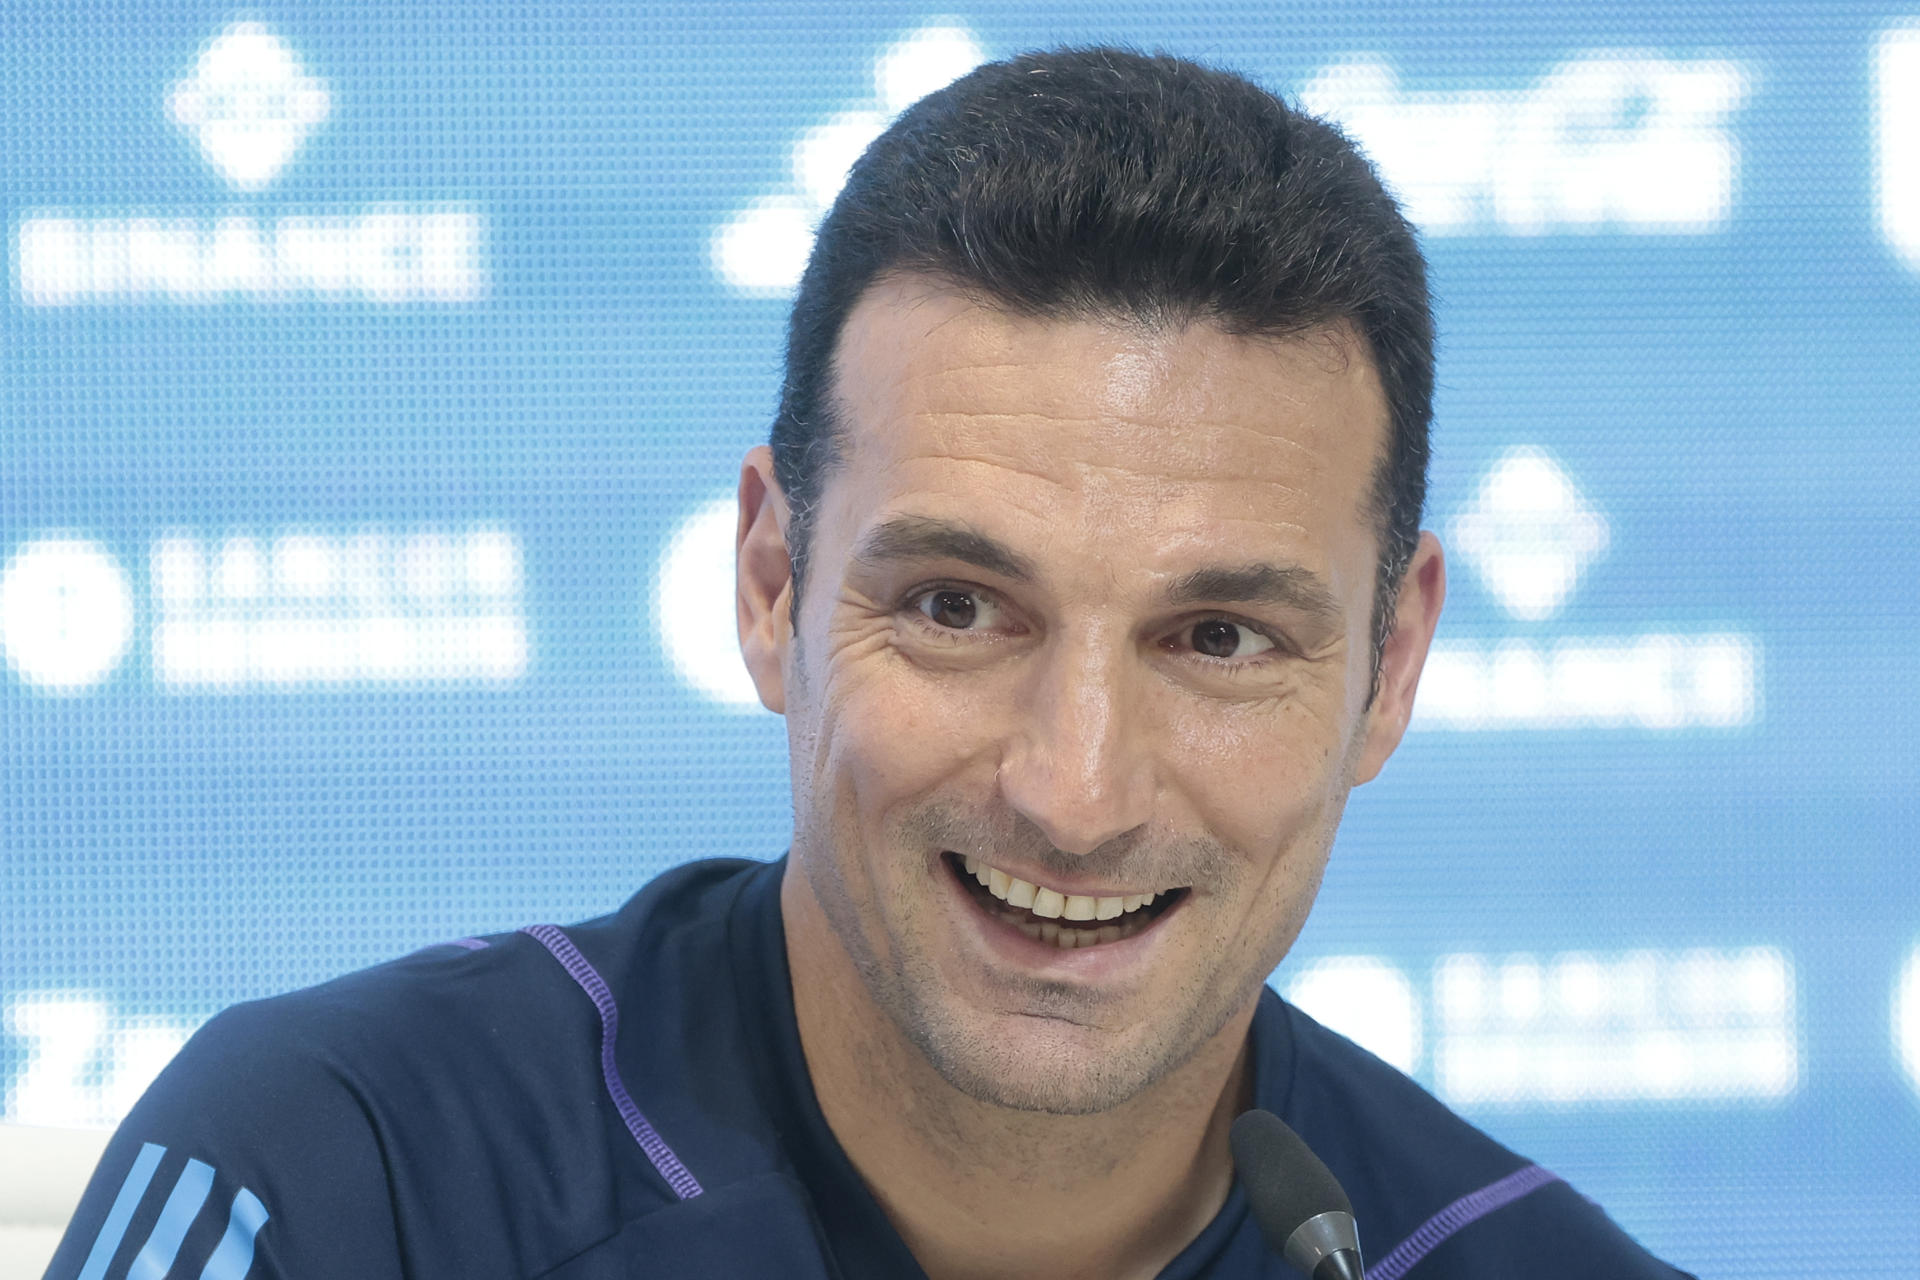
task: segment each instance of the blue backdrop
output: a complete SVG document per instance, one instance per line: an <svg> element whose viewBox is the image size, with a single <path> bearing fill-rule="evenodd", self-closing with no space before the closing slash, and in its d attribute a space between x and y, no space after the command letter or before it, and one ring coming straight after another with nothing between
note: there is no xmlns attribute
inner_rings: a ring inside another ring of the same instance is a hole
<svg viewBox="0 0 1920 1280"><path fill-rule="evenodd" d="M1838 1231L1854 1276L1913 1276L1920 1253L1920 878L1913 861L1920 730L1916 411L1920 396L1920 8L1889 3L1093 3L609 5L69 3L13 0L0 20L0 145L8 266L0 320L0 1120L110 1125L190 1029L223 1004L307 983L444 938L603 913L664 867L696 856L780 853L789 824L782 723L746 698L732 638L729 497L741 452L766 436L788 289L847 162L899 106L981 59L1063 40L1162 47L1242 70L1346 123L1426 232L1443 335L1430 523L1453 553L1453 589L1413 733L1382 779L1355 795L1316 914L1275 984L1600 1201L1661 1254L1716 1278L1807 1274Z"/></svg>

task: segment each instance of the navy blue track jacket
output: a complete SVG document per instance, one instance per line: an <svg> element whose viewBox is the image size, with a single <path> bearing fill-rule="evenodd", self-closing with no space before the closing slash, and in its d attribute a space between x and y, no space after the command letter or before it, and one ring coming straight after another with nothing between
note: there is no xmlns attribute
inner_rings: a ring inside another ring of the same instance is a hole
<svg viewBox="0 0 1920 1280"><path fill-rule="evenodd" d="M157 1080L109 1145L47 1274L50 1280L402 1280L639 1280L652 1277L909 1278L923 1275L828 1129L811 1089L796 1029L777 893L783 864L725 860L689 864L659 877L614 915L563 930L550 926L440 946L300 992L235 1007L210 1021ZM1351 1195L1371 1280L1671 1280L1681 1274L1652 1258L1565 1183L1491 1141L1392 1069L1267 992L1252 1023L1254 1097L1304 1136ZM1262 1241L1237 1187L1214 1221L1162 1272L1162 1280L1296 1276Z"/></svg>

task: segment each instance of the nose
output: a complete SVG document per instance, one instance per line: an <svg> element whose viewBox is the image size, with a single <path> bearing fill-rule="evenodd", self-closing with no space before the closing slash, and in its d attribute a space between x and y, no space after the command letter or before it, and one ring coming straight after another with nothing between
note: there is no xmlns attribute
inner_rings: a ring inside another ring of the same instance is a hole
<svg viewBox="0 0 1920 1280"><path fill-rule="evenodd" d="M1147 719L1136 672L1118 646L1096 644L1090 637L1084 643L1056 645L1034 668L1020 691L1023 703L1000 763L998 784L1003 797L1014 809L1036 825L1060 852L1086 854L1147 822L1153 806L1156 781Z"/></svg>

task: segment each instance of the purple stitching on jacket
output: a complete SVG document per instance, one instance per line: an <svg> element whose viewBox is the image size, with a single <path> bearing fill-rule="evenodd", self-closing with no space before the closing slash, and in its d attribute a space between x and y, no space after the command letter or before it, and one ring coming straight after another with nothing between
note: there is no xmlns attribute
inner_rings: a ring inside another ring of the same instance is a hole
<svg viewBox="0 0 1920 1280"><path fill-rule="evenodd" d="M465 937L449 941L446 945L450 945L471 951L488 948L490 944L482 939L474 937Z"/></svg>
<svg viewBox="0 0 1920 1280"><path fill-rule="evenodd" d="M620 1078L615 1057L618 1023L618 1007L606 982L560 929L551 925L531 925L520 930L536 939L554 956L595 1004L601 1020L601 1065L604 1084L628 1130L679 1198L683 1200L702 1194L702 1187L641 1113Z"/></svg>
<svg viewBox="0 0 1920 1280"><path fill-rule="evenodd" d="M1440 1244L1471 1223L1541 1187L1560 1180L1558 1176L1537 1165L1529 1165L1512 1174L1460 1198L1433 1216L1378 1263L1366 1269L1367 1280L1399 1280L1417 1263Z"/></svg>

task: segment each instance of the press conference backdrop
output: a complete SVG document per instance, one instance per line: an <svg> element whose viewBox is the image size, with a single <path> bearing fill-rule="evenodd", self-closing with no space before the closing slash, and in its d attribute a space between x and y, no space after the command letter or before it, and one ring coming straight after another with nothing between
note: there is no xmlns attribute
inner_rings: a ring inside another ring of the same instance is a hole
<svg viewBox="0 0 1920 1280"><path fill-rule="evenodd" d="M1443 335L1430 521L1452 551L1452 589L1410 736L1382 779L1355 794L1314 919L1274 984L1602 1202L1660 1253L1713 1277L1800 1276L1840 1251L1854 1276L1913 1277L1920 1258L1920 870L1916 870L1920 357L1920 8L1889 3L1090 3L611 5L95 3L11 0L0 47L7 289L0 315L0 842L0 1120L51 1126L111 1126L194 1027L216 1010L458 936L607 912L656 872L697 856L778 856L790 825L782 722L755 704L733 640L730 493L741 453L767 434L785 308L817 220L856 154L901 106L986 58L1062 41L1159 46L1239 69L1347 126L1424 230Z"/></svg>

